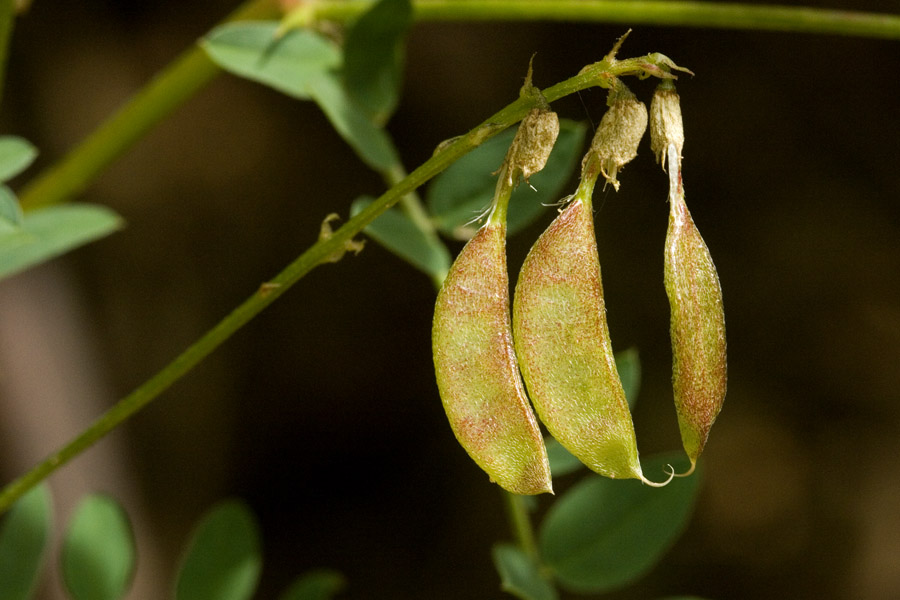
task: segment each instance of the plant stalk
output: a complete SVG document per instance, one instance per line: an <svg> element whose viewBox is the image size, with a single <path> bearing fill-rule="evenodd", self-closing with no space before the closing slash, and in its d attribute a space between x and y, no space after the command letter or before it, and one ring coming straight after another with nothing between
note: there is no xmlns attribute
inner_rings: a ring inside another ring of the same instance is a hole
<svg viewBox="0 0 900 600"><path fill-rule="evenodd" d="M9 51L15 16L16 4L15 0L0 0L0 101L2 99L5 83L6 67L8 60Z"/></svg>
<svg viewBox="0 0 900 600"><path fill-rule="evenodd" d="M507 21L565 21L655 25L810 33L900 39L900 15L790 6L738 4L716 2L617 0L413 0L414 18L419 21L457 20L462 21L488 20ZM371 5L371 0L349 0L342 2L323 2L305 5L289 14L284 21L287 27L305 26L314 21L346 21L354 19Z"/></svg>
<svg viewBox="0 0 900 600"><path fill-rule="evenodd" d="M538 548L536 538L526 502L526 498L522 496L508 492L504 490L503 493L507 510L507 514L510 521L510 526L513 532L518 546L531 558L537 563L539 560Z"/></svg>

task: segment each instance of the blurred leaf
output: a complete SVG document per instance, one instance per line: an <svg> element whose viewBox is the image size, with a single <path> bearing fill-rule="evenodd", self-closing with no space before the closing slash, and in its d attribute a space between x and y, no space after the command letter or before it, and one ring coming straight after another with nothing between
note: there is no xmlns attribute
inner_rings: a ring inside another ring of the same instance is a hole
<svg viewBox="0 0 900 600"><path fill-rule="evenodd" d="M674 479L668 486L661 488L647 486L636 480L614 480L596 476L587 477L561 497L549 510L540 532L540 547L543 560L553 571L559 583L571 590L588 593L603 593L622 587L648 572L663 555L687 525L701 479L696 474L690 477ZM672 454L645 461L644 474L662 473L665 465L686 462L680 454Z"/></svg>
<svg viewBox="0 0 900 600"><path fill-rule="evenodd" d="M641 378L641 367L638 350L635 347L630 349L616 353L615 357L617 370L625 392L629 408L633 410L640 390Z"/></svg>
<svg viewBox="0 0 900 600"><path fill-rule="evenodd" d="M428 238L398 207L392 207L367 226L364 231L384 247L412 265L437 280L444 279L449 269L451 260L449 252L443 242L438 237ZM371 197L363 196L354 201L351 207L351 216L355 216L374 201Z"/></svg>
<svg viewBox="0 0 900 600"><path fill-rule="evenodd" d="M305 29L290 30L281 37L274 36L279 23L273 22L247 22L224 25L215 29L201 43L211 58L227 71L267 85L299 99L312 99L317 102L337 132L349 143L364 162L376 170L385 171L400 161L388 135L371 121L361 108L350 100L341 82L337 71L341 63L340 50L323 36Z"/></svg>
<svg viewBox="0 0 900 600"><path fill-rule="evenodd" d="M0 136L0 181L6 181L18 174L29 166L33 161L38 153L37 149L29 142L21 137L13 136Z"/></svg>
<svg viewBox="0 0 900 600"><path fill-rule="evenodd" d="M708 600L698 596L670 596L659 600Z"/></svg>
<svg viewBox="0 0 900 600"><path fill-rule="evenodd" d="M511 544L496 544L492 550L492 554L495 566L501 577L501 589L523 600L556 600L558 595L554 587L540 574L539 565L519 548Z"/></svg>
<svg viewBox="0 0 900 600"><path fill-rule="evenodd" d="M120 217L107 208L88 204L68 204L48 207L29 212L25 215L20 229L6 232L0 232L0 278L6 277L62 254L77 247L105 236L121 227L123 222Z"/></svg>
<svg viewBox="0 0 900 600"><path fill-rule="evenodd" d="M52 505L50 493L46 485L42 483L26 493L14 504L0 526L0 588L3 600L26 600L31 597L36 585L49 539L52 522Z"/></svg>
<svg viewBox="0 0 900 600"><path fill-rule="evenodd" d="M197 526L189 545L177 579L176 600L245 600L252 597L258 582L262 562L258 529L255 517L245 505L236 501L225 501L210 510Z"/></svg>
<svg viewBox="0 0 900 600"><path fill-rule="evenodd" d="M61 560L63 578L70 596L75 600L115 600L124 596L131 582L135 564L135 549L133 537L126 513L116 501L106 496L91 495L81 501L71 521L63 544Z"/></svg>
<svg viewBox="0 0 900 600"><path fill-rule="evenodd" d="M333 570L323 569L305 573L296 579L279 598L279 600L329 600L345 588L346 582L342 574Z"/></svg>
<svg viewBox="0 0 900 600"><path fill-rule="evenodd" d="M307 100L313 98L310 89L314 81L324 76L331 77L341 63L340 49L332 42L316 32L306 29L291 30L278 39L275 35L279 23L273 22L240 22L227 24L216 28L201 41L201 45L213 61L229 72L264 84L296 98Z"/></svg>
<svg viewBox="0 0 900 600"><path fill-rule="evenodd" d="M447 235L463 239L470 237L478 229L478 222L472 223L473 219L484 213L491 203L496 185L496 175L491 174L500 168L516 130L510 129L496 136L461 158L434 179L428 189L426 202L438 228ZM509 236L532 222L550 205L558 202L562 191L579 162L586 129L584 124L561 119L559 137L544 169L530 178L531 187L523 181L513 193L509 204L507 231Z"/></svg>
<svg viewBox="0 0 900 600"><path fill-rule="evenodd" d="M584 464L567 450L553 437L547 435L545 442L549 460L551 473L553 477L560 477L577 471L584 467Z"/></svg>
<svg viewBox="0 0 900 600"><path fill-rule="evenodd" d="M400 162L391 138L385 131L374 124L365 114L348 96L337 76L318 78L311 87L311 94L336 130L355 151L364 162L376 171L384 172Z"/></svg>
<svg viewBox="0 0 900 600"><path fill-rule="evenodd" d="M15 231L20 228L23 223L23 213L15 195L8 186L0 184L0 234L8 232Z"/></svg>
<svg viewBox="0 0 900 600"><path fill-rule="evenodd" d="M396 108L400 92L403 66L404 38L412 20L412 8L409 0L379 0L354 23L347 36L344 48L344 75L346 87L352 97L366 112L372 121L382 126Z"/></svg>

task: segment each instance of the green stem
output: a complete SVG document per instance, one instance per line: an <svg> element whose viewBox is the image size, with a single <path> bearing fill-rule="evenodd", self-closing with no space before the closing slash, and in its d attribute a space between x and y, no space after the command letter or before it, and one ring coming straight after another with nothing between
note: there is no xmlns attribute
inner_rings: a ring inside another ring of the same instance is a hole
<svg viewBox="0 0 900 600"><path fill-rule="evenodd" d="M316 267L341 255L353 237L382 213L461 157L491 137L522 119L538 102L538 98L526 97L517 100L493 115L468 133L458 138L416 169L328 237L320 239L273 279L265 284L226 317L159 372L119 402L74 439L35 467L0 491L0 513L6 510L21 495L139 411L177 381L245 324ZM612 65L604 60L590 66L577 75L544 90L545 99L552 102L562 97L596 85L608 87L611 78L636 71L625 61ZM640 59L651 63L655 58L651 55Z"/></svg>
<svg viewBox="0 0 900 600"><path fill-rule="evenodd" d="M721 3L711 2L616 0L486 0L471 1L446 0L414 0L415 19L423 21L458 20L545 20L656 25L814 33L900 39L900 16L895 15L802 7ZM370 0L349 0L344 2L327 2L306 6L286 17L291 26L303 26L311 20L347 21L353 19L371 5Z"/></svg>
<svg viewBox="0 0 900 600"><path fill-rule="evenodd" d="M509 201L515 186L509 171L513 168L508 162L509 158L507 157L500 169L490 212L486 221L495 225L502 225L505 231L507 219Z"/></svg>
<svg viewBox="0 0 900 600"><path fill-rule="evenodd" d="M111 163L125 152L155 126L216 77L222 70L195 44L163 70L147 85L72 151L60 162L43 172L23 189L19 196L22 208L29 209L62 202L80 193ZM224 21L276 18L280 13L276 0L248 0Z"/></svg>
<svg viewBox="0 0 900 600"><path fill-rule="evenodd" d="M511 528L515 536L518 546L530 557L536 562L539 562L539 556L536 538L526 502L526 497L504 491L503 493Z"/></svg>
<svg viewBox="0 0 900 600"><path fill-rule="evenodd" d="M0 100L2 100L5 82L6 68L15 15L15 0L0 0Z"/></svg>

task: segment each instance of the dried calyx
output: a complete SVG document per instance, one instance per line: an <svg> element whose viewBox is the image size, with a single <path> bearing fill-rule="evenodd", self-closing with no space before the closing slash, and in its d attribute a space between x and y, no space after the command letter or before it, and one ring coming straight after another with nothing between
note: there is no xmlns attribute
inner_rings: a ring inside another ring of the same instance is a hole
<svg viewBox="0 0 900 600"><path fill-rule="evenodd" d="M667 148L671 143L675 148L677 160L675 165L670 164L670 168L677 172L680 168L682 154L684 142L684 131L679 96L671 79L663 79L656 88L650 107L650 124L651 148L664 171L666 167Z"/></svg>
<svg viewBox="0 0 900 600"><path fill-rule="evenodd" d="M559 134L559 121L557 115L550 107L540 90L532 85L532 65L530 62L524 85L519 92L521 97L536 97L539 105L531 110L521 123L506 156L504 164L509 184L514 184L520 174L527 182L531 175L542 170L545 166Z"/></svg>
<svg viewBox="0 0 900 600"><path fill-rule="evenodd" d="M647 127L648 121L647 109L620 80L616 80L609 93L607 103L609 108L602 118L592 142L591 150L599 159L601 172L607 183L611 183L617 191L619 187L617 175L624 165L636 157L639 143Z"/></svg>

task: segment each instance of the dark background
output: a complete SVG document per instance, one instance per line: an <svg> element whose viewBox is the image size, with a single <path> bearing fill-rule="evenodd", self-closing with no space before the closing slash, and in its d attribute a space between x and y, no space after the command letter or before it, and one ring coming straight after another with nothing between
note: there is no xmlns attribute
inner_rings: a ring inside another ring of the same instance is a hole
<svg viewBox="0 0 900 600"><path fill-rule="evenodd" d="M704 455L705 485L692 523L665 560L636 586L607 597L626 600L689 592L711 598L884 599L900 597L900 369L900 126L897 79L900 43L832 36L637 26L619 56L660 51L697 74L679 79L686 133L684 176L689 206L718 266L725 299L730 365L728 397ZM510 538L501 495L458 447L446 423L433 379L429 335L434 292L427 278L370 241L362 254L316 270L130 423L52 478L62 527L80 493L103 490L120 498L134 517L141 561L134 598L162 596L192 523L215 501L232 495L245 499L261 519L266 557L259 598L274 597L296 574L313 567L334 567L348 576L352 598L501 598L488 550L493 542ZM149 377L313 242L325 214L346 215L355 196L381 193L383 186L331 129L317 107L224 74L101 176L81 199L110 206L126 218L126 230L0 285L3 335L0 356L0 473L9 481L78 432L83 425ZM85 2L68 5L39 0L16 24L2 115L2 132L25 136L42 150L38 162L14 187L58 159L234 5L228 2ZM415 25L409 39L403 99L389 127L410 170L428 158L437 143L469 129L515 98L533 52L536 86L549 86L603 56L627 27L583 24L443 24ZM662 282L667 183L644 139L638 158L623 171L621 192L596 192L597 230L613 345L640 348L645 378L634 420L643 454L680 448L671 396L668 306ZM556 103L560 116L597 123L604 109L604 92L594 89ZM553 216L551 212L509 242L509 262L513 278L530 245ZM897 1L845 4L846 8L896 11ZM649 103L654 81L634 82L631 89Z"/></svg>

